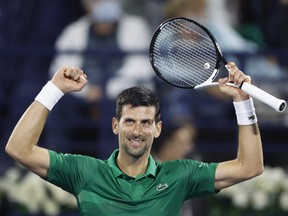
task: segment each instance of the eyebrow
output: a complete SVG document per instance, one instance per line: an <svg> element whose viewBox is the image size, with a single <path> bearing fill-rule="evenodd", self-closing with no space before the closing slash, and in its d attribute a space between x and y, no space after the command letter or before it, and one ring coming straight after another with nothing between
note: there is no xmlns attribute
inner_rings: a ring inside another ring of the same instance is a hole
<svg viewBox="0 0 288 216"><path fill-rule="evenodd" d="M146 121L150 122L154 122L155 120L156 119L146 118L145 119L141 119L140 122L148 122ZM137 121L137 120L130 117L126 117L122 120L126 121L130 120L131 121Z"/></svg>

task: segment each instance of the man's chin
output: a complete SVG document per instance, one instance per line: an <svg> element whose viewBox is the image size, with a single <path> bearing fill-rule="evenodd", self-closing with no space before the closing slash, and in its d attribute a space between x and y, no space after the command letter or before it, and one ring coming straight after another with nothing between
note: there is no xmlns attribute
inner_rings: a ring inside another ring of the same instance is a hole
<svg viewBox="0 0 288 216"><path fill-rule="evenodd" d="M146 152L143 148L143 147L141 148L129 147L125 149L126 153L132 157L137 159L143 156L145 153Z"/></svg>

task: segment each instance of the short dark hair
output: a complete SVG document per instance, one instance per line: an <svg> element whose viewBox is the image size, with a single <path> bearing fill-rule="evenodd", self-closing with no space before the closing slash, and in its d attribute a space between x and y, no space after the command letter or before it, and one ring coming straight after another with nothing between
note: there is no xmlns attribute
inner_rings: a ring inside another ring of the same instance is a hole
<svg viewBox="0 0 288 216"><path fill-rule="evenodd" d="M116 118L119 120L121 118L123 107L127 105L131 106L132 108L141 106L145 106L147 107L151 106L155 107L155 121L159 123L161 116L159 100L156 94L151 90L145 87L141 86L135 86L137 87L132 87L124 90L121 92L117 98L116 103Z"/></svg>

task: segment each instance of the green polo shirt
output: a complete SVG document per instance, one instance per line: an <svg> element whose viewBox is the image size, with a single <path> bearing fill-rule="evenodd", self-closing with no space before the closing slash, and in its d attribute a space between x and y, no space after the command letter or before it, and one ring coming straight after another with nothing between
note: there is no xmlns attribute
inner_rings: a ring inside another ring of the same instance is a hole
<svg viewBox="0 0 288 216"><path fill-rule="evenodd" d="M214 193L215 171L218 163L206 163L195 161L188 159L163 162L156 162L150 155L148 167L144 175L139 175L135 178L126 175L117 167L116 160L118 150L115 150L108 160L101 160L86 156L69 154L59 154L50 150L50 166L47 180L52 183L71 193L76 197L81 215L86 216L107 216L111 216L115 215L120 216L138 215L153 216L178 216L184 201L188 199Z"/></svg>

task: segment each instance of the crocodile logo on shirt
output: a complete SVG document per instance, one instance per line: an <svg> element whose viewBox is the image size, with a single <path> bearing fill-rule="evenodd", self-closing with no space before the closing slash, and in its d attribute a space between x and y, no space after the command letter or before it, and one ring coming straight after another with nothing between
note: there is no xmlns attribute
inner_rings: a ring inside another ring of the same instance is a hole
<svg viewBox="0 0 288 216"><path fill-rule="evenodd" d="M160 184L156 186L156 190L158 191L162 191L166 189L167 187L168 189L168 184L166 183L162 184L161 182Z"/></svg>
<svg viewBox="0 0 288 216"><path fill-rule="evenodd" d="M199 164L199 168L206 167L208 167L208 164L204 162L202 162Z"/></svg>

